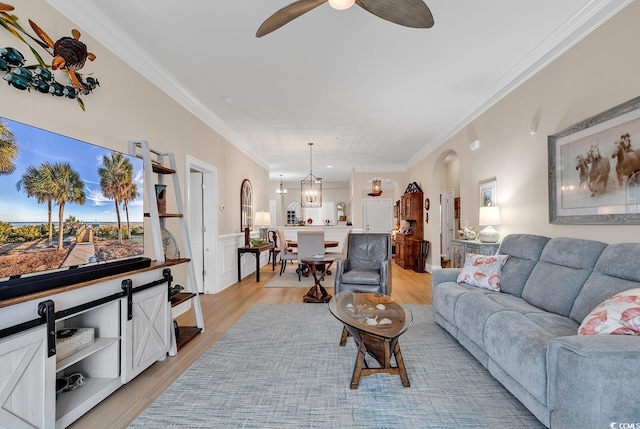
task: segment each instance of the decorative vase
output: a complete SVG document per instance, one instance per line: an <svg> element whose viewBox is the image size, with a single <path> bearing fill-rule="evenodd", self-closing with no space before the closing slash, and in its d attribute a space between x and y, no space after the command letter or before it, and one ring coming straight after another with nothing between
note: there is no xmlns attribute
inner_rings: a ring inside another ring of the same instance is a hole
<svg viewBox="0 0 640 429"><path fill-rule="evenodd" d="M244 230L245 247L250 245L250 231L248 227L247 226Z"/></svg>
<svg viewBox="0 0 640 429"><path fill-rule="evenodd" d="M159 214L160 213L166 213L166 189L167 185L160 184L155 184L156 199Z"/></svg>

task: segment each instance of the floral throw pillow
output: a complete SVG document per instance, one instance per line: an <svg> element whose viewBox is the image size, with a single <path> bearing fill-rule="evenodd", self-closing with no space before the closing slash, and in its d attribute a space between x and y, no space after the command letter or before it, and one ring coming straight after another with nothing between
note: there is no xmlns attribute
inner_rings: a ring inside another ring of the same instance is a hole
<svg viewBox="0 0 640 429"><path fill-rule="evenodd" d="M509 255L497 255L487 256L475 254L467 254L464 265L457 278L458 283L464 282L470 285L495 291L500 291L501 270Z"/></svg>
<svg viewBox="0 0 640 429"><path fill-rule="evenodd" d="M594 308L581 324L578 331L580 335L610 334L617 335L640 335L640 288L635 288L617 294L604 301Z"/></svg>

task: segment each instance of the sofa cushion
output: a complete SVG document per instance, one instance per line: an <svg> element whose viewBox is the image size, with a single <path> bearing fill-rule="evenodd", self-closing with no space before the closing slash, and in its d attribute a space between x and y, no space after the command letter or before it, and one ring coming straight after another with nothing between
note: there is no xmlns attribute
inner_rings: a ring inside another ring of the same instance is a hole
<svg viewBox="0 0 640 429"><path fill-rule="evenodd" d="M380 284L380 269L371 269L357 268L344 272L342 275L342 283L347 284L357 284L376 285Z"/></svg>
<svg viewBox="0 0 640 429"><path fill-rule="evenodd" d="M502 269L500 291L520 297L525 284L534 267L538 261L543 250L550 238L538 235L524 234L511 234L504 237L497 254L509 255L509 259L505 263Z"/></svg>
<svg viewBox="0 0 640 429"><path fill-rule="evenodd" d="M539 261L532 271L523 289L522 297L530 303L547 311L565 316L569 316L576 298L585 282L591 273L598 258L607 244L596 241L561 237L551 239L544 248Z"/></svg>
<svg viewBox="0 0 640 429"><path fill-rule="evenodd" d="M457 301L455 312L455 322L459 330L479 347L484 350L484 333L486 320L492 315L498 312L507 310L509 309L497 303L489 298L489 294L481 294L468 293L462 295Z"/></svg>
<svg viewBox="0 0 640 429"><path fill-rule="evenodd" d="M455 311L458 299L466 293L474 293L474 296L481 296L489 291L464 284L460 284L453 282L447 282L443 283L439 283L432 291L433 309L451 323L456 325L455 316Z"/></svg>
<svg viewBox="0 0 640 429"><path fill-rule="evenodd" d="M509 256L507 255L497 255L487 256L475 254L468 254L465 259L465 263L457 278L458 283L465 283L485 289L496 291L500 291L500 280L502 267Z"/></svg>
<svg viewBox="0 0 640 429"><path fill-rule="evenodd" d="M556 337L576 334L578 327L578 323L569 318L549 313L531 313L524 314L512 311L501 311L490 316L487 320L484 331L484 341L486 353L497 364L511 377L531 394L534 398L542 403L547 405L547 365L546 358L548 342Z"/></svg>
<svg viewBox="0 0 640 429"><path fill-rule="evenodd" d="M640 243L617 243L608 245L603 251L598 260L590 277L588 278L575 301L570 317L580 322L599 304L611 296L629 289L640 287L640 265L637 260L640 253Z"/></svg>
<svg viewBox="0 0 640 429"><path fill-rule="evenodd" d="M595 307L590 314L585 317L578 331L580 335L610 334L629 335L640 335L640 288L633 289L617 294Z"/></svg>

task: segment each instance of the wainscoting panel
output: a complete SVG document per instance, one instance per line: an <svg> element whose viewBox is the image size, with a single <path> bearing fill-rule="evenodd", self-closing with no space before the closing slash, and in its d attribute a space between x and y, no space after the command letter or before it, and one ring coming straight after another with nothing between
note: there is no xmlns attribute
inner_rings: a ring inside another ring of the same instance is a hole
<svg viewBox="0 0 640 429"><path fill-rule="evenodd" d="M244 234L229 234L225 235L219 235L218 242L219 255L221 255L221 265L220 291L234 284L238 281L237 274L237 258L238 256L237 249L244 245ZM254 275L255 269L255 260L254 255L244 253L241 258L241 276L244 278L249 275ZM269 256L269 252L262 252L260 256L260 267L268 263ZM254 233L251 238L257 238L258 234Z"/></svg>

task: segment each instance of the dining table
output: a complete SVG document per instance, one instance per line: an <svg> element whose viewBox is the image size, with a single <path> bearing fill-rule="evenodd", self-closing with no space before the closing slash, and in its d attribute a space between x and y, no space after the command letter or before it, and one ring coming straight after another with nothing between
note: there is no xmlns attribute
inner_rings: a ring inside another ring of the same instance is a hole
<svg viewBox="0 0 640 429"><path fill-rule="evenodd" d="M338 247L340 243L339 241L329 240L325 240L324 243L324 247L327 248L333 248ZM296 248L299 246L298 245L297 241L287 241L286 243L288 248ZM272 261L272 270L275 270L275 256Z"/></svg>

